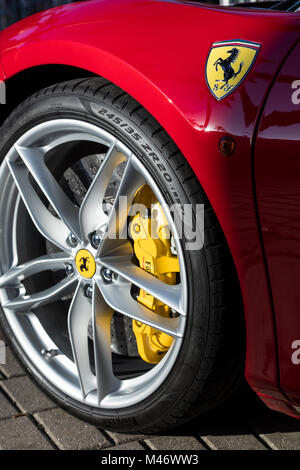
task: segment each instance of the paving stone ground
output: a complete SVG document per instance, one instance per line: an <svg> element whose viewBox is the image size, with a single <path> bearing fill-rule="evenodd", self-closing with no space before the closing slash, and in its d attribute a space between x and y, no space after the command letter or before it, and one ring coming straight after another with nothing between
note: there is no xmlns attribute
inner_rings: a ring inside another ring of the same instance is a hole
<svg viewBox="0 0 300 470"><path fill-rule="evenodd" d="M193 421L180 428L158 436L119 434L106 430L100 430L73 417L58 407L43 393L36 386L25 373L14 357L11 351L7 348L6 365L0 365L0 450L49 450L53 449L68 450L102 449L109 450L197 450L300 450L300 421L269 410L246 386L235 398L219 407L215 411Z"/></svg>

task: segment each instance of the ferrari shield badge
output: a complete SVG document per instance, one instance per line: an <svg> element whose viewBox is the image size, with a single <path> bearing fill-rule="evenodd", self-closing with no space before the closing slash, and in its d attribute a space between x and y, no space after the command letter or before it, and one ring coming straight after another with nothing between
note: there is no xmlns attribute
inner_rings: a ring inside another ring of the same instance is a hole
<svg viewBox="0 0 300 470"><path fill-rule="evenodd" d="M234 91L241 83L249 72L255 61L260 48L260 44L252 42L240 40L234 40L230 41L215 42L211 47L206 64L206 79L208 87L213 95L218 101L224 98Z"/></svg>
<svg viewBox="0 0 300 470"><path fill-rule="evenodd" d="M95 260L93 256L89 251L85 249L82 249L78 251L76 255L75 260L76 267L81 276L85 278L89 279L93 277L96 271L96 265Z"/></svg>

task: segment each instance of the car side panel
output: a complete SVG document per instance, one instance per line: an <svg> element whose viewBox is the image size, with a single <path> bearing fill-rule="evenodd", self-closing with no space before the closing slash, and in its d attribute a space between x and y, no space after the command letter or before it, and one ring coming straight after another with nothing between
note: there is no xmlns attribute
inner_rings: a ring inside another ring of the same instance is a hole
<svg viewBox="0 0 300 470"><path fill-rule="evenodd" d="M255 173L259 213L270 278L275 311L278 346L280 378L281 387L295 403L300 404L300 244L300 71L299 67L300 57L300 44L299 43L288 58L275 82L267 102L260 125L256 146L255 167ZM258 329L263 327L258 323Z"/></svg>

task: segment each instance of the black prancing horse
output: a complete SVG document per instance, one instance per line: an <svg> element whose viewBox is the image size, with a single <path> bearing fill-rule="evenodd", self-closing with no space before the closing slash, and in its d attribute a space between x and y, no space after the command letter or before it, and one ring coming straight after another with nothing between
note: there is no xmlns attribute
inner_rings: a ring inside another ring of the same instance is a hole
<svg viewBox="0 0 300 470"><path fill-rule="evenodd" d="M225 59L219 58L214 64L216 71L218 71L218 67L219 65L222 69L224 73L224 79L222 80L215 80L225 82L220 88L221 89L226 85L227 85L229 80L236 77L241 71L241 70L243 66L243 62L240 63L239 70L235 72L231 64L235 62L239 54L239 50L236 48L231 48L233 49L227 51L230 55Z"/></svg>
<svg viewBox="0 0 300 470"><path fill-rule="evenodd" d="M82 257L80 260L80 261L82 264L80 266L80 270L81 272L86 271L88 271L87 262L88 264L89 258L87 257Z"/></svg>

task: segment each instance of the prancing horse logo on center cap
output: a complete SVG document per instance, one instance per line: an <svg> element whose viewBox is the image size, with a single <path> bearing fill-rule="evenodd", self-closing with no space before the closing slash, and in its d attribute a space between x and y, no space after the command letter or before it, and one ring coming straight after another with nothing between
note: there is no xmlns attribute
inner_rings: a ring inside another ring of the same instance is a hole
<svg viewBox="0 0 300 470"><path fill-rule="evenodd" d="M88 279L93 277L95 273L96 269L96 265L95 260L93 256L88 250L82 249L78 251L76 255L75 260L76 267L81 276Z"/></svg>
<svg viewBox="0 0 300 470"><path fill-rule="evenodd" d="M213 95L218 100L223 99L235 90L243 81L253 65L260 49L260 44L248 41L240 40L226 41L216 42L212 44L206 63L206 81L209 89Z"/></svg>

